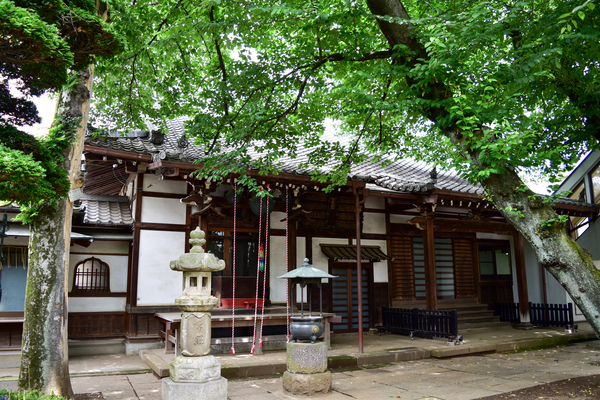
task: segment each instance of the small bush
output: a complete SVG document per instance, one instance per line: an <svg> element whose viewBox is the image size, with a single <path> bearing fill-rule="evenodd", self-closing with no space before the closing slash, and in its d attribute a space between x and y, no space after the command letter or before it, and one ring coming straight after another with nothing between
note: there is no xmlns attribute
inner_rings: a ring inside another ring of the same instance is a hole
<svg viewBox="0 0 600 400"><path fill-rule="evenodd" d="M5 389L0 389L0 400L65 400L65 398L53 394L49 395L43 393L36 390L20 392L21 391L9 391Z"/></svg>

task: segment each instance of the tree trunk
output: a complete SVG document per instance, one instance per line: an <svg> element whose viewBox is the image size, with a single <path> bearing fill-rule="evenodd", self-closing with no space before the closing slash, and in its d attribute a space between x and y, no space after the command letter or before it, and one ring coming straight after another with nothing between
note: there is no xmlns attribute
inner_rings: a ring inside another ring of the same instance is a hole
<svg viewBox="0 0 600 400"><path fill-rule="evenodd" d="M564 223L560 222L558 216L549 204L545 203L529 189L523 190L526 186L513 169L506 165L506 172L502 174L493 174L481 182L498 209L507 220L520 232L533 248L541 265L547 269L567 291L576 305L580 308L598 337L600 337L600 273L594 265L591 258L567 233ZM404 6L402 0L366 0L370 10L374 15L389 16L404 19L407 23L400 23L378 20L379 27L392 48L400 43L419 55L409 59L398 57L393 61L411 66L428 61L429 57L423 45L415 37L409 15ZM441 124L441 118L449 115L442 107L431 107L424 110L425 116L438 125L440 129L473 165L484 170L486 166L480 164L478 153L463 143L459 129L452 122ZM445 100L453 95L445 84L434 80L429 83L428 90L423 90L422 97L431 100ZM410 77L406 77L408 85L414 84Z"/></svg>
<svg viewBox="0 0 600 400"><path fill-rule="evenodd" d="M80 167L85 133L89 112L89 102L93 76L93 65L77 74L78 84L74 87L64 90L59 99L53 126L69 120L74 120L77 126L72 145L64 151L64 168L68 171L72 196L61 201L56 208L47 208L42 211L38 219L32 224L29 245L29 261L25 305L25 316L23 328L23 338L19 384L19 389L34 389L70 398L74 397L68 371L67 303L70 238L73 204L76 199L74 191L82 186Z"/></svg>

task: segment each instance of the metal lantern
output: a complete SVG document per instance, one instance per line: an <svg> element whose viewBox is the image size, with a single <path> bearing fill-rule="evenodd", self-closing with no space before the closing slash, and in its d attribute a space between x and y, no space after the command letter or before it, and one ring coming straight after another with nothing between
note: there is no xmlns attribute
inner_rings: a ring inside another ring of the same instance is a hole
<svg viewBox="0 0 600 400"><path fill-rule="evenodd" d="M292 286L299 285L302 289L308 285L317 285L319 289L320 314L317 318L312 316L312 302L309 297L309 315L305 317L304 312L304 304L303 291L301 291L301 313L300 317L291 316L290 331L293 341L302 340L310 340L312 344L324 331L322 304L322 279L336 278L336 277L312 266L309 262L308 258L304 258L304 263L297 268L277 278L280 279L290 279ZM310 290L308 292L310 297Z"/></svg>

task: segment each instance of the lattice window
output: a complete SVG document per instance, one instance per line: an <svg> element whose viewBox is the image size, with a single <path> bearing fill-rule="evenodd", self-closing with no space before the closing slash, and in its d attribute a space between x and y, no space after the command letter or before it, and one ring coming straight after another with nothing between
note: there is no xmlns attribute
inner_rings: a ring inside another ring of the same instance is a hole
<svg viewBox="0 0 600 400"><path fill-rule="evenodd" d="M75 272L74 283L72 291L75 292L110 292L109 281L109 265L99 259L92 257L78 263L75 268Z"/></svg>

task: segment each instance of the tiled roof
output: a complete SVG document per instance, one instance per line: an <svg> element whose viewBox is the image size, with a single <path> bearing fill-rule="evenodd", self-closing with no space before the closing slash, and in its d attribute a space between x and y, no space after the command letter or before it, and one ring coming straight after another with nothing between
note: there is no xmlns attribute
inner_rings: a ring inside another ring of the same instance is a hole
<svg viewBox="0 0 600 400"><path fill-rule="evenodd" d="M131 225L133 220L127 199L126 197L123 198L127 201L122 201L123 197L114 200L108 199L103 200L83 199L81 201L81 209L84 213L84 224L109 225ZM119 196L110 196L114 198Z"/></svg>
<svg viewBox="0 0 600 400"><path fill-rule="evenodd" d="M423 162L414 161L409 159L405 159L397 161L385 161L367 162L357 165L353 165L349 177L362 180L375 185L377 189L398 192L425 192L435 189L472 193L483 194L484 190L480 185L473 185L461 177L454 171L438 171L435 179L431 177L433 167ZM184 132L184 119L180 118L167 122L168 131L165 135L163 140L152 140L151 134L146 138L115 137L94 139L88 136L85 140L87 144L99 147L152 156L156 156L163 152L164 159L171 161L177 161L192 162L204 156L203 149L190 143L183 151L179 149L177 144ZM312 148L303 147L298 149L295 158L284 157L280 159L280 168L283 173L301 175L310 175L310 169L299 167L307 161ZM337 161L333 159L320 169L325 172L335 168ZM259 154L254 153L250 155L259 158Z"/></svg>

